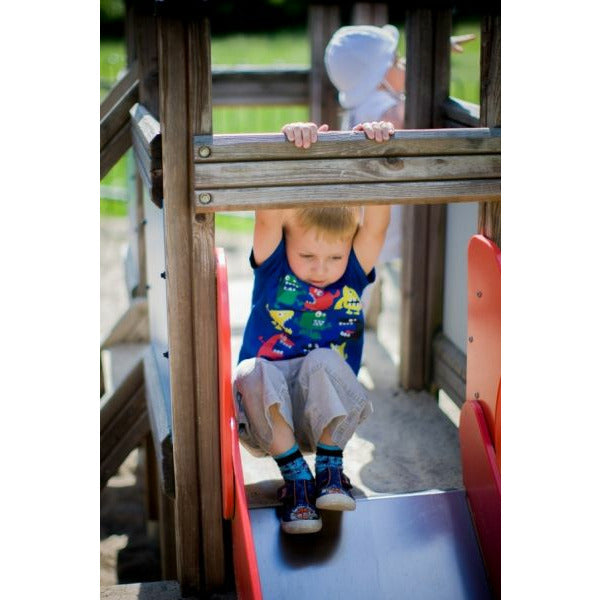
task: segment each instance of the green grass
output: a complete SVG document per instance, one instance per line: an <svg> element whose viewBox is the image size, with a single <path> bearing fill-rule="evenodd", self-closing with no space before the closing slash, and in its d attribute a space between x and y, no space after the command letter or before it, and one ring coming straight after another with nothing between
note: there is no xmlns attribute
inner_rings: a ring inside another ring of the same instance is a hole
<svg viewBox="0 0 600 600"><path fill-rule="evenodd" d="M310 65L310 47L307 33L304 29L286 30L272 34L236 34L213 37L211 43L212 64L222 66L246 64L265 65ZM278 131L283 123L309 120L309 109L304 106L283 106L279 107L214 107L213 112L213 132L218 133L253 133ZM453 35L476 33L478 38L464 45L464 53L451 53L451 72L450 95L479 104L479 57L480 47L479 22L473 21L456 24L453 28ZM101 101L126 65L124 40L101 40L100 52ZM127 177L127 161L132 159L124 155L100 183L105 186L126 187ZM125 203L101 197L100 207L101 215L124 215L128 212ZM251 226L251 220L230 216L218 215L217 225L234 228ZM402 24L397 24L401 32L398 52L403 55L405 50L405 38Z"/></svg>

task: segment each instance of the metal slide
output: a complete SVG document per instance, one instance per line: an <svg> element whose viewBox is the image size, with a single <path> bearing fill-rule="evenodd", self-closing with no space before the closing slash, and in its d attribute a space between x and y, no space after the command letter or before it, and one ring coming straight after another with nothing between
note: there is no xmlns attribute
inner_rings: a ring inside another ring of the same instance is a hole
<svg viewBox="0 0 600 600"><path fill-rule="evenodd" d="M231 390L230 336L226 264L223 251L217 248L217 282L219 333L219 380L221 411L222 466L224 518L231 520L236 589L239 599L276 600L283 598L342 600L365 599L382 600L403 598L425 600L487 599L499 596L499 585L493 575L498 565L490 565L487 550L497 544L499 561L499 469L498 474L498 538L490 540L487 534L474 526L467 473L465 473L466 491L431 492L358 499L356 511L350 512L322 511L323 527L320 533L303 536L290 536L281 532L277 510L273 508L248 509ZM461 433L461 447L476 447L471 438L486 434L475 426ZM490 460L490 445L482 442L483 454L472 459L481 473L481 461ZM476 477L478 486L484 480Z"/></svg>

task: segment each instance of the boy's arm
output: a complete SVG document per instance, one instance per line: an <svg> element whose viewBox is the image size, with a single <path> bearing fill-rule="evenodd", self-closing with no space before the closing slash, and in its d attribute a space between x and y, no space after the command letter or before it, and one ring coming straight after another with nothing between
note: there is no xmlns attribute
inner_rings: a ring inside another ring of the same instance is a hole
<svg viewBox="0 0 600 600"><path fill-rule="evenodd" d="M261 264L272 254L279 244L282 238L283 232L284 216L287 211L274 209L268 210L255 210L255 216L253 248L254 259L257 265Z"/></svg>
<svg viewBox="0 0 600 600"><path fill-rule="evenodd" d="M353 246L354 251L359 262L365 273L368 274L376 264L386 236L386 232L390 221L390 206L376 205L378 206L368 205L364 209L363 221L354 237Z"/></svg>

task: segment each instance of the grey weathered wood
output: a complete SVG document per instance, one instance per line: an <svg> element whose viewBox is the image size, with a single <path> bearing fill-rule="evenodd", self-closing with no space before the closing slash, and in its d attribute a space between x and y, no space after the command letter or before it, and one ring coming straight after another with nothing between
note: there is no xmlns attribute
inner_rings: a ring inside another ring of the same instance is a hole
<svg viewBox="0 0 600 600"><path fill-rule="evenodd" d="M101 149L100 156L100 180L104 177L130 147L132 138L129 124L125 123L121 129L116 133L112 137L106 145Z"/></svg>
<svg viewBox="0 0 600 600"><path fill-rule="evenodd" d="M129 374L113 392L104 396L101 400L100 411L100 482L101 488L105 486L108 480L116 471L131 451L139 445L149 430L149 425L145 398L142 361L138 361Z"/></svg>
<svg viewBox="0 0 600 600"><path fill-rule="evenodd" d="M388 23L388 8L387 4L383 3L369 2L371 3L362 2L358 2L354 4L352 11L352 23L355 25L369 25L382 26Z"/></svg>
<svg viewBox="0 0 600 600"><path fill-rule="evenodd" d="M443 108L446 119L455 122L457 127L480 127L480 106L466 101L451 97L449 97L444 101Z"/></svg>
<svg viewBox="0 0 600 600"><path fill-rule="evenodd" d="M100 104L100 117L101 121L118 104L122 101L123 97L130 94L132 88L139 88L138 73L138 64L134 61L124 72L120 78L113 86Z"/></svg>
<svg viewBox="0 0 600 600"><path fill-rule="evenodd" d="M337 100L337 90L328 77L324 62L324 56L326 47L333 34L340 27L340 7L335 5L327 5L309 4L308 21L308 29L310 37L311 53L311 67L309 77L309 100L310 120L320 125L324 123L328 124L331 129L337 129L340 122L339 114L340 110Z"/></svg>
<svg viewBox="0 0 600 600"><path fill-rule="evenodd" d="M441 322L444 258L443 234L445 221L445 206L410 206L403 209L401 330L400 383L405 389L421 389L429 383L430 376L432 335ZM443 124L443 104L448 95L450 50L448 42L451 26L450 9L409 8L406 18L406 94L405 127L410 128L425 128L438 127ZM450 135L459 129L444 130Z"/></svg>
<svg viewBox="0 0 600 600"><path fill-rule="evenodd" d="M195 189L200 190L221 189L241 187L284 186L294 186L328 184L345 184L402 181L495 178L500 177L500 155L442 155L427 157L382 157L362 159L347 159L208 163L204 165L195 164Z"/></svg>
<svg viewBox="0 0 600 600"><path fill-rule="evenodd" d="M140 143L143 144L146 151L153 159L152 166L156 168L161 166L162 150L160 124L142 103L137 103L129 110L133 132L138 135Z"/></svg>
<svg viewBox="0 0 600 600"><path fill-rule="evenodd" d="M221 494L214 491L221 489L218 382L216 375L218 369L217 358L216 278L214 249L215 227L213 215L197 216L194 211L192 133L197 132L208 134L212 133L210 26L207 18L189 23L187 32L188 80L188 108L189 112L187 152L188 202L185 216L191 224L191 263L188 275L192 283L192 312L195 402L196 406L200 509L202 529L202 565L204 576L203 589L212 592L223 584L225 577L225 546L222 513Z"/></svg>
<svg viewBox="0 0 600 600"><path fill-rule="evenodd" d="M163 175L169 357L175 479L175 519L178 580L184 594L203 594L222 585L224 578L224 543L220 501L220 463L218 456L218 426L214 425L218 412L215 351L216 345L216 321L214 308L209 303L197 323L197 304L205 299L197 296L196 280L214 281L214 257L206 257L205 241L192 239L193 203L192 134L211 132L210 37L208 21L161 16L158 20L159 50L160 122L163 148ZM204 380L199 380L199 373L204 374ZM215 227L211 217L208 225Z"/></svg>
<svg viewBox="0 0 600 600"><path fill-rule="evenodd" d="M188 177L188 130L187 111L186 28L184 22L172 17L162 16L158 18L160 119L163 149L163 173L166 264L168 269L167 295L170 389L171 394L175 483L176 546L178 579L183 591L195 592L202 588L201 551L201 527L200 523L196 423L197 419L194 394L192 341L190 323L192 322L190 268L191 245L187 210L189 194Z"/></svg>
<svg viewBox="0 0 600 600"><path fill-rule="evenodd" d="M138 99L138 83L137 79L122 95L115 104L100 121L100 150L102 151L118 133L122 127L128 123L129 119L129 111Z"/></svg>
<svg viewBox="0 0 600 600"><path fill-rule="evenodd" d="M501 124L501 22L499 13L482 16L481 27L481 93L481 124L499 128ZM501 244L501 209L499 205L485 203L479 205L478 226L479 232L496 243L500 248Z"/></svg>
<svg viewBox="0 0 600 600"><path fill-rule="evenodd" d="M127 309L101 341L100 350L105 349L113 345L123 343L144 343L149 341L148 309L147 300L142 298L137 299L133 299Z"/></svg>
<svg viewBox="0 0 600 600"><path fill-rule="evenodd" d="M260 208L298 208L304 206L381 204L400 204L407 205L442 204L452 202L466 202L481 201L498 202L500 198L500 179L477 179L471 180L427 181L334 185L322 185L283 187L253 187L210 191L211 200L209 204L201 204L200 192L196 193L196 212L245 211Z"/></svg>
<svg viewBox="0 0 600 600"><path fill-rule="evenodd" d="M151 200L158 208L162 208L163 198L163 180L162 157L150 154L148 145L138 129L134 127L132 130L132 136L134 156L142 182L149 194Z"/></svg>
<svg viewBox="0 0 600 600"><path fill-rule="evenodd" d="M327 132L319 134L318 142L314 144L308 149L296 148L294 144L287 142L283 133L218 135L194 135L194 159L199 163L232 161L305 159L320 158L361 158L381 156L400 156L476 154L496 153L500 152L500 133L496 130L484 128L465 128L461 129L421 129L396 131L393 138L383 144L368 140L362 132ZM209 153L207 157L201 157L206 148Z"/></svg>
<svg viewBox="0 0 600 600"><path fill-rule="evenodd" d="M218 106L286 105L306 105L309 101L309 82L310 70L305 67L285 66L261 67L240 65L233 67L213 67L212 72L213 105Z"/></svg>
<svg viewBox="0 0 600 600"><path fill-rule="evenodd" d="M466 396L466 355L462 352L440 331L434 338L433 343L433 383L439 388L443 389L459 407L464 403Z"/></svg>
<svg viewBox="0 0 600 600"><path fill-rule="evenodd" d="M157 365L157 358L153 349L149 348L144 355L143 364L146 394L150 426L162 493L172 498L175 498L175 482L173 460L173 443L170 411L166 410L169 399L165 396Z"/></svg>

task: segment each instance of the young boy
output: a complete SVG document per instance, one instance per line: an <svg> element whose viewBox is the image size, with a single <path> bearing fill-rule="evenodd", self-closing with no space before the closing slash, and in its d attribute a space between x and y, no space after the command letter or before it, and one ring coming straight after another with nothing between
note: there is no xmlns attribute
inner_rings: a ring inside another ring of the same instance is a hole
<svg viewBox="0 0 600 600"><path fill-rule="evenodd" d="M376 278L374 267L384 240L390 213L389 206L367 206L361 223L359 208L339 207L256 211L253 247L250 260L255 276L250 316L244 332L243 342L234 378L241 438L245 445L271 455L280 467L284 482L277 495L284 505L280 524L285 532L293 534L312 533L320 530L322 525L318 510L355 510L349 479L343 473L343 448L357 427L373 410L357 377L362 352L364 320L360 300L362 289ZM305 149L317 140L317 133L328 129L309 123L294 123L281 128L288 140ZM363 123L355 128L376 141L386 141L394 130L391 123ZM299 446L316 452L316 481L300 451Z"/></svg>

